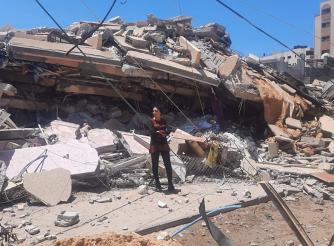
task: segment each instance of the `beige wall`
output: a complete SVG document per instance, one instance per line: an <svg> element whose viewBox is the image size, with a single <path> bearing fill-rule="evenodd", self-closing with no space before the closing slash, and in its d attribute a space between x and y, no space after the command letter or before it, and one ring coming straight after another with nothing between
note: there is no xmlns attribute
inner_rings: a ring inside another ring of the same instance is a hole
<svg viewBox="0 0 334 246"><path fill-rule="evenodd" d="M334 4L334 0L329 0L322 2L320 5L319 12L319 16L315 16L314 27L314 32L315 36L314 41L314 48L315 58L318 59L320 58L323 51L328 50L330 51L330 55L334 57ZM332 9L330 13L322 14L322 10L328 8ZM331 23L329 27L322 27L322 24L327 22ZM328 36L331 38L328 40L322 40L317 37L319 37L323 38Z"/></svg>

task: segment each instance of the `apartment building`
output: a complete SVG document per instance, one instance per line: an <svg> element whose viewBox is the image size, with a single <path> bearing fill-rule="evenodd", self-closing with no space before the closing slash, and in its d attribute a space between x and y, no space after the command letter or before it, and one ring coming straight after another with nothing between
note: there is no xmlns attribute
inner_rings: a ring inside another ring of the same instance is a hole
<svg viewBox="0 0 334 246"><path fill-rule="evenodd" d="M328 53L332 57L334 57L334 21L333 23L334 15L334 0L323 1L320 5L320 10L319 15L315 16L314 27L314 35L315 33L314 42L314 54L316 59L320 59L322 55Z"/></svg>

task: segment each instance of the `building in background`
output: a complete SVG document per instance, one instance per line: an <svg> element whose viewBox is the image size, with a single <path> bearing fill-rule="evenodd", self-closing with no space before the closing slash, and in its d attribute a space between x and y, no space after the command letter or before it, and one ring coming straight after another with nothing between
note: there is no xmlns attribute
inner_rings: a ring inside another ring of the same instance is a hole
<svg viewBox="0 0 334 246"><path fill-rule="evenodd" d="M334 57L334 20L333 22L334 16L334 0L328 0L320 3L320 14L317 16L315 16L314 25L314 49L315 59L320 59L322 55L328 53L332 57Z"/></svg>
<svg viewBox="0 0 334 246"><path fill-rule="evenodd" d="M270 55L263 56L260 60L261 63L269 66L281 73L287 73L296 78L307 83L309 82L310 72L310 64L314 58L314 52L313 48L310 48L306 46L297 45L299 46L294 46L293 51L277 52Z"/></svg>

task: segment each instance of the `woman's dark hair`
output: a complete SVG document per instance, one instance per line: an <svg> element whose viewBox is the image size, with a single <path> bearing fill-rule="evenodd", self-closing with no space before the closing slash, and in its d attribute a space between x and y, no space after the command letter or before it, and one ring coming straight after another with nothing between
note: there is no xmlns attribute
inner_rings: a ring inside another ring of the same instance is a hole
<svg viewBox="0 0 334 246"><path fill-rule="evenodd" d="M154 105L153 109L157 109L161 114L161 111L159 107L155 106Z"/></svg>

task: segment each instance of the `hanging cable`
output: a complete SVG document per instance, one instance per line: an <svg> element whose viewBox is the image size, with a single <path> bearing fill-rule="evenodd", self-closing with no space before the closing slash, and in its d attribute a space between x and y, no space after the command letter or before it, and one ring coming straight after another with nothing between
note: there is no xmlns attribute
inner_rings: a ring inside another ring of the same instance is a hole
<svg viewBox="0 0 334 246"><path fill-rule="evenodd" d="M103 24L111 12L115 5L117 0L114 0L112 4L102 20L94 29L89 32L85 38L78 43L76 43L74 47L72 47L68 52L67 50L66 56L72 51L76 48L80 48L77 46L80 45L84 43L88 38L92 36L92 34L96 32ZM35 0L37 1L39 0Z"/></svg>

